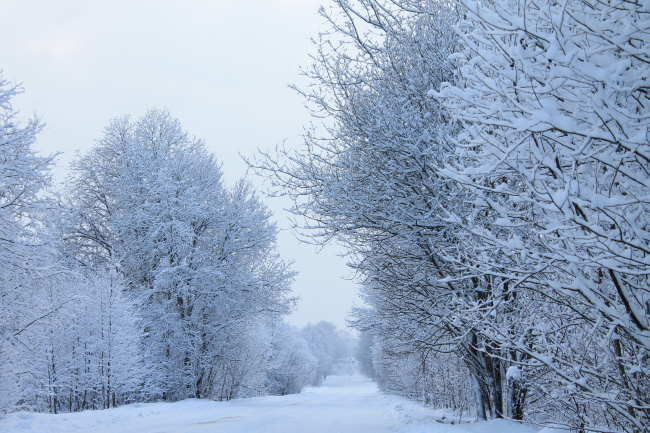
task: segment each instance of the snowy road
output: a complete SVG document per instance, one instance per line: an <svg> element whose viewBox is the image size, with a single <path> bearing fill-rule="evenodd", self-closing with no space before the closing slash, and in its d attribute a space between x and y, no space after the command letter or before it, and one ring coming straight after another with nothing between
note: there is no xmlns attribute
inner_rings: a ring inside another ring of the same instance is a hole
<svg viewBox="0 0 650 433"><path fill-rule="evenodd" d="M387 432L430 433L535 433L536 430L503 421L459 426L446 425L435 422L442 414L401 398L378 393L375 384L358 376L332 376L322 387L305 390L301 394L282 397L265 397L239 400L228 402L216 402L204 400L188 400L176 403L135 404L109 410L56 415L34 414L16 414L0 420L0 433L34 432L43 433L70 433L77 432L108 433L272 433L380 433Z"/></svg>

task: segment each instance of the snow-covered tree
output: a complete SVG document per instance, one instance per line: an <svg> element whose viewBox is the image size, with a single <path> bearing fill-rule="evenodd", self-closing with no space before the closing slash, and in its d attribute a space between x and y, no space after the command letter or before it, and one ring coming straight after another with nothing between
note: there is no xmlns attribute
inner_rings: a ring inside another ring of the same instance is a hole
<svg viewBox="0 0 650 433"><path fill-rule="evenodd" d="M22 89L0 77L0 411L8 409L17 401L18 382L15 373L21 369L21 334L42 316L46 316L52 311L42 311L35 306L34 284L51 270L47 250L39 236L40 216L49 208L42 191L49 185L49 169L53 158L37 156L32 147L43 125L35 118L22 124L12 106L12 100Z"/></svg>
<svg viewBox="0 0 650 433"><path fill-rule="evenodd" d="M375 379L381 391L403 396L426 404L436 408L452 409L465 414L472 410L475 396L469 371L453 352L449 353L415 350L411 346L410 351L400 339L386 334L382 334L376 338L372 349Z"/></svg>
<svg viewBox="0 0 650 433"><path fill-rule="evenodd" d="M359 334L359 340L354 353L354 357L358 364L360 372L370 378L375 380L375 371L373 357L374 338L371 332L367 331L361 331Z"/></svg>
<svg viewBox="0 0 650 433"><path fill-rule="evenodd" d="M269 221L269 212L246 183L242 182L230 189L224 187L219 166L200 140L190 137L167 111L151 110L135 122L124 116L113 120L93 149L74 163L68 196L71 217L67 228L68 252L85 266L95 266L114 260L129 284L129 292L140 308L146 335L144 342L148 375L146 381L160 390L160 397L172 400L211 393L216 359L225 360L221 342L245 327L246 322L286 313L291 305L287 297L292 273L274 252L276 228Z"/></svg>
<svg viewBox="0 0 650 433"><path fill-rule="evenodd" d="M271 348L271 341L270 328L266 320L242 321L236 324L222 327L219 333L210 342L202 359L204 371L201 381L201 397L224 401L239 398L267 395L266 384L267 371L270 367L269 363Z"/></svg>
<svg viewBox="0 0 650 433"><path fill-rule="evenodd" d="M307 385L313 383L319 361L312 353L308 344L297 328L283 323L276 323L271 330L271 352L269 360L269 367L267 373L267 391L273 395L283 395L299 393Z"/></svg>
<svg viewBox="0 0 650 433"><path fill-rule="evenodd" d="M464 353L460 357L472 373L479 393L479 416L511 416L504 411L502 359L511 357L511 351L501 351L501 340L484 334L481 325L488 311L476 308L478 304L491 304L499 285L481 278L482 272L468 271L465 263L471 261L474 250L461 247L462 225L449 214L470 215L472 211L469 193L439 171L455 156L455 145L451 138L458 130L438 101L427 96L428 91L455 77L450 56L457 50L458 40L451 26L460 17L452 5L429 1L334 1L332 11L324 11L332 32L322 35L313 67L305 72L315 83L303 93L314 106L314 115L326 117L328 127L322 137L315 132L307 136L305 151L268 157L259 165L270 174L277 184L296 199L295 214L307 217L311 234L325 241L335 237L348 247L352 264L364 286L364 297L373 317L359 323L360 328L384 332L393 338L401 335L404 353L453 348ZM503 308L504 316L517 310L509 305Z"/></svg>
<svg viewBox="0 0 650 433"><path fill-rule="evenodd" d="M21 399L28 408L54 413L106 408L137 400L136 394L148 392L143 386L144 370L141 345L143 334L138 325L139 317L133 302L127 297L124 279L112 269L85 275L70 273L40 284L36 306L49 311L66 299L65 305L33 325L21 335L22 341L28 350L23 351L23 368L20 372Z"/></svg>
<svg viewBox="0 0 650 433"><path fill-rule="evenodd" d="M565 319L545 321L529 328L533 339L524 343L513 340L513 347L535 360L531 362L549 370L557 386L550 400L560 403L569 422L579 428L647 431L650 420L650 292L648 288L649 192L650 56L650 10L647 3L623 0L545 1L496 0L484 3L462 0L465 18L458 26L464 49L458 58L462 81L432 94L442 99L465 129L458 139L456 162L443 172L474 195L475 218L462 221L469 234L481 239L481 253L471 267L500 276L505 294L523 290L538 293L547 307L537 309Z"/></svg>
<svg viewBox="0 0 650 433"><path fill-rule="evenodd" d="M332 368L335 362L341 359L352 356L351 346L349 344L349 335L344 331L337 329L335 325L330 322L325 321L321 321L315 324L307 324L301 331L302 338L306 341L308 349L315 358L317 362L315 373L312 378L315 386L320 385L327 376L332 373Z"/></svg>

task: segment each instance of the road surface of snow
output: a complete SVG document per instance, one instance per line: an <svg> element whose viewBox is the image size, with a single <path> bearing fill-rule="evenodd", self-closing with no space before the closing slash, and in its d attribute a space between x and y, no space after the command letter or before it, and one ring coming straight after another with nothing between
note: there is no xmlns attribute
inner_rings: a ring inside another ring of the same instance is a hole
<svg viewBox="0 0 650 433"><path fill-rule="evenodd" d="M378 393L374 383L359 376L330 376L322 387L305 389L301 394L282 397L262 397L223 402L204 400L187 400L175 403L134 404L108 410L55 415L43 414L12 414L0 420L0 433L32 432L43 433L73 433L77 432L108 433L317 433L381 433L385 432L424 433L537 433L536 429L505 421L497 421L458 425L443 424L436 421L445 415L445 411L436 411L402 398Z"/></svg>

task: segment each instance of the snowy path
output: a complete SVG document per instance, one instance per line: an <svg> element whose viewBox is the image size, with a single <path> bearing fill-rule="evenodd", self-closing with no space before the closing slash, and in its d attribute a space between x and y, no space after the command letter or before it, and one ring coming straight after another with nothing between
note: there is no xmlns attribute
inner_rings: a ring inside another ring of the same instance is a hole
<svg viewBox="0 0 650 433"><path fill-rule="evenodd" d="M104 433L300 433L381 433L386 432L431 433L536 433L533 429L506 422L454 426L436 423L435 419L441 417L442 412L431 410L401 398L378 393L375 384L358 376L332 376L322 387L305 390L301 394L282 397L265 397L223 402L200 400L188 400L176 403L135 404L109 410L56 415L34 414L12 415L0 421L0 433L34 432L43 433L66 433L81 432Z"/></svg>

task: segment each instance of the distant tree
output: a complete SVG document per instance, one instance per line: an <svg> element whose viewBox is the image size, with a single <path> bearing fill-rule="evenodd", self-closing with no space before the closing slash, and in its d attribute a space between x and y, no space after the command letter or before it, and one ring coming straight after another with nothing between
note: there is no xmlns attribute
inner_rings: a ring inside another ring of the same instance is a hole
<svg viewBox="0 0 650 433"><path fill-rule="evenodd" d="M310 351L317 360L316 374L313 379L313 385L319 385L326 377L330 372L331 367L334 361L334 340L336 332L336 327L330 322L322 321L315 325L309 324L303 328L301 332L302 336L306 341Z"/></svg>
<svg viewBox="0 0 650 433"><path fill-rule="evenodd" d="M315 324L309 324L301 330L301 335L307 343L309 350L317 360L316 372L313 378L313 386L319 386L327 376L332 373L332 368L335 362L343 358L352 356L349 336L343 331L337 329L335 325L330 322L322 321Z"/></svg>
<svg viewBox="0 0 650 433"><path fill-rule="evenodd" d="M272 326L271 345L271 355L269 361L269 369L267 373L267 391L273 395L283 395L299 393L305 386L313 382L317 367L318 360L310 351L307 343L297 328L281 323Z"/></svg>
<svg viewBox="0 0 650 433"><path fill-rule="evenodd" d="M359 367L361 373L372 379L375 379L375 371L373 357L374 337L370 331L361 331L356 349L354 355Z"/></svg>

